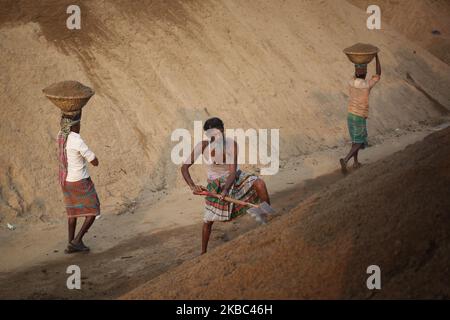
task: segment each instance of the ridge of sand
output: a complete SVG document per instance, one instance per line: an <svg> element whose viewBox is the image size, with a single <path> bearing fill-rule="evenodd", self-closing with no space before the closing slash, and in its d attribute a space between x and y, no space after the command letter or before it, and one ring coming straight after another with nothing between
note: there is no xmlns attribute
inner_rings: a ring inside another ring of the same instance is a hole
<svg viewBox="0 0 450 320"><path fill-rule="evenodd" d="M345 120L347 97L345 82L353 71L342 49L356 42L370 42L380 47L384 78L372 93L369 129L372 137L398 128L402 129L415 122L436 118L448 112L450 104L450 67L387 26L381 33L365 29L366 12L344 1L261 1L258 6L237 0L217 1L128 1L79 1L83 18L81 30L68 30L65 25L67 1L5 0L0 15L0 78L2 101L0 135L0 233L8 232L5 224L57 223L66 217L58 185L55 137L58 131L59 112L42 94L41 89L57 81L75 79L93 88L97 93L84 110L81 135L99 158L100 166L90 170L104 208L109 212L116 213L131 206L140 195L158 198L184 183L170 159L170 134L176 128L192 129L194 120L204 120L211 115L222 117L228 128L280 128L282 163L299 156L344 145L349 140ZM195 178L203 178L203 171L195 169Z"/></svg>
<svg viewBox="0 0 450 320"><path fill-rule="evenodd" d="M382 25L381 28L384 29L384 24L386 23L400 33L404 35L413 42L418 44L425 49L446 63L450 65L450 2L446 0L397 1L389 0L348 0L349 2L365 11L369 5L379 5L381 12ZM438 34L432 32L438 30Z"/></svg>
<svg viewBox="0 0 450 320"><path fill-rule="evenodd" d="M306 199L289 213L264 226L239 237L203 256L184 263L123 296L124 299L239 299L384 298L434 298L448 299L450 295L448 283L450 247L450 221L449 217L450 199L450 128L446 128L382 160L367 166ZM366 270L369 265L379 265L382 273L382 289L378 291L369 291L366 286L367 275Z"/></svg>

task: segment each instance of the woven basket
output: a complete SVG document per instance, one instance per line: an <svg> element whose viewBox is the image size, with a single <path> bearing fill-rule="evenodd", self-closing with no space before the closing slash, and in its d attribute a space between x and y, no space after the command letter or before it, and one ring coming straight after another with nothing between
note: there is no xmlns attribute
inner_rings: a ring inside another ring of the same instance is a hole
<svg viewBox="0 0 450 320"><path fill-rule="evenodd" d="M77 113L86 105L89 100L95 93L91 88L87 87L76 81L65 81L58 83L54 84L42 90L45 96L64 113L71 114ZM58 84L61 87L67 88L74 87L74 95L68 96L70 95L60 94L56 93Z"/></svg>
<svg viewBox="0 0 450 320"><path fill-rule="evenodd" d="M59 108L60 108L62 112L67 113L78 111L84 107L91 97L80 98L62 97L57 97L46 95L47 98L55 105Z"/></svg>
<svg viewBox="0 0 450 320"><path fill-rule="evenodd" d="M379 51L379 49L375 46L368 44L366 44L358 43L350 47L344 49L343 51L347 56L350 61L355 64L366 64L370 63Z"/></svg>

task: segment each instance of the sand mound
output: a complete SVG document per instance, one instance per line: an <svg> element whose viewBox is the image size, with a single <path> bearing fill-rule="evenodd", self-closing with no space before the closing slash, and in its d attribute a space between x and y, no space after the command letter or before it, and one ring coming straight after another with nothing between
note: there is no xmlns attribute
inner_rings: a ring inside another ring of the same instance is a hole
<svg viewBox="0 0 450 320"><path fill-rule="evenodd" d="M379 47L384 78L371 97L371 137L424 120L439 117L450 107L450 67L387 27L383 32L372 32L365 27L366 12L344 1L306 2L297 0L264 1L256 7L251 1L124 1L77 1L81 9L81 30L68 30L66 8L72 2L65 0L8 0L3 2L0 17L0 81L2 104L0 135L0 219L13 223L20 219L50 221L65 215L58 185L55 137L59 129L59 113L40 92L45 85L67 79L76 79L97 91L83 114L81 135L100 159L100 166L90 170L105 212L127 208L141 193L148 197L165 192L180 185L181 178L170 158L172 130L179 128L193 129L193 121L219 115L229 128L280 128L281 163L297 156L342 145L348 141L346 124L347 80L354 72L342 49L356 42L369 42ZM374 73L374 65L369 65L369 72Z"/></svg>
<svg viewBox="0 0 450 320"><path fill-rule="evenodd" d="M66 81L62 81L51 85L43 89L43 94L56 97L67 98L84 98L92 96L93 92L91 88L85 86L77 81L68 80Z"/></svg>
<svg viewBox="0 0 450 320"><path fill-rule="evenodd" d="M371 54L379 52L378 48L370 44L358 43L355 44L345 49L344 48L344 53L351 54L351 53L360 54Z"/></svg>
<svg viewBox="0 0 450 320"><path fill-rule="evenodd" d="M446 0L397 1L393 0L379 0L375 1L369 0L347 0L365 11L369 5L377 4L381 10L382 25L381 28L386 29L385 23L389 25L387 28L392 27L412 41L418 44L446 63L450 65L450 2Z"/></svg>
<svg viewBox="0 0 450 320"><path fill-rule="evenodd" d="M184 299L313 298L450 298L450 288L447 281L449 269L448 258L450 254L450 221L449 217L450 199L450 128L435 133L419 142L383 160L363 168L303 202L292 212L273 221L269 224L240 237L199 258L184 264L136 289L124 297L134 299ZM369 265L378 265L381 269L382 287L381 291L369 291L366 286L366 270Z"/></svg>

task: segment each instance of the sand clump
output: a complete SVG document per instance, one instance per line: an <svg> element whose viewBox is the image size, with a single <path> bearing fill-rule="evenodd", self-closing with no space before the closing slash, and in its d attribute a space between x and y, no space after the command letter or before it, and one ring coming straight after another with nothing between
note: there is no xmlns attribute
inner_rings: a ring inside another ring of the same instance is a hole
<svg viewBox="0 0 450 320"><path fill-rule="evenodd" d="M68 80L66 81L62 81L51 85L43 89L43 93L48 96L58 97L63 98L84 98L89 97L93 95L93 90L77 81Z"/></svg>
<svg viewBox="0 0 450 320"><path fill-rule="evenodd" d="M188 262L150 281L123 297L127 299L268 299L353 298L357 299L374 298L409 298L446 299L450 297L448 282L450 247L450 222L448 210L450 206L450 128L429 135L424 140L373 164L368 165L307 199L291 212L262 227L231 241L206 255ZM378 291L369 291L366 286L367 275L366 270L369 265L379 265L382 275L382 289Z"/></svg>
<svg viewBox="0 0 450 320"><path fill-rule="evenodd" d="M371 54L376 53L379 51L378 48L370 44L358 43L344 49L344 52L347 53L352 54L350 53L363 54Z"/></svg>

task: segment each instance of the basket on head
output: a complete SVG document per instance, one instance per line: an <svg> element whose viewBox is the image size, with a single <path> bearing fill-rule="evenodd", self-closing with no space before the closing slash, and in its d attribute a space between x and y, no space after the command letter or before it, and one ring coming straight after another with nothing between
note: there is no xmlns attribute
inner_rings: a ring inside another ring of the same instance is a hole
<svg viewBox="0 0 450 320"><path fill-rule="evenodd" d="M367 64L371 62L375 56L379 51L379 49L375 46L369 44L357 43L356 44L350 47L344 49L343 51L347 56L350 61L355 64Z"/></svg>
<svg viewBox="0 0 450 320"><path fill-rule="evenodd" d="M81 110L95 93L92 89L84 85L77 81L63 81L51 85L47 87L42 90L45 96L54 104L64 113L73 113Z"/></svg>

